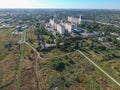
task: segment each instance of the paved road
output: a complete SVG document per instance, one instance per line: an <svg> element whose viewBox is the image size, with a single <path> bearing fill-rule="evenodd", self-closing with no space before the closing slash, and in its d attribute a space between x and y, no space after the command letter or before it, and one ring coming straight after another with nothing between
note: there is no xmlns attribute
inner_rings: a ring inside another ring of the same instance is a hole
<svg viewBox="0 0 120 90"><path fill-rule="evenodd" d="M34 50L34 52L36 52L39 58L40 59L42 59L40 56L39 52L37 52L38 51L27 42L26 41L26 31L23 32L24 39L23 43L24 43Z"/></svg>
<svg viewBox="0 0 120 90"><path fill-rule="evenodd" d="M24 38L23 44L24 43L34 50L35 54L36 52L37 54L38 55L35 61L35 76L36 74L35 78L36 76L37 86L37 90L40 90L40 83L38 73L38 60L41 59L42 60L41 56L40 56L39 52L37 52L38 51L27 42L26 41L26 31L23 32Z"/></svg>
<svg viewBox="0 0 120 90"><path fill-rule="evenodd" d="M37 69L38 65L37 67L38 59L42 59L40 56L39 52L37 52L35 48L30 45L30 44L26 42L26 31L23 31L23 33L21 33L21 41L20 39L21 43L21 49L20 62L18 72L17 84L16 82L17 86L16 84L16 90L20 90L21 82L21 76L22 68L22 64L24 57L23 59L24 54L23 56L24 52L24 44L28 45L28 46L34 50L37 54L38 55L36 59L36 65L35 63L36 67L35 66L36 70L35 69L36 73L37 78L39 81L38 76L37 70L38 71Z"/></svg>
<svg viewBox="0 0 120 90"><path fill-rule="evenodd" d="M40 52L37 52L38 51L27 42L23 42L26 44L31 48L35 51L33 52L36 52L39 58L39 59L43 59L42 58L39 53Z"/></svg>
<svg viewBox="0 0 120 90"><path fill-rule="evenodd" d="M24 43L23 42L24 36L22 32L21 37L21 43L22 41L21 46L21 50L20 61L18 69L18 74L17 81L16 90L20 90L21 82L21 78L22 66L23 58L24 54L23 56L24 52Z"/></svg>
<svg viewBox="0 0 120 90"><path fill-rule="evenodd" d="M82 52L80 50L76 50L81 54L90 62L102 72L115 83L119 86L120 86L120 83L117 81L112 77L105 71L95 63Z"/></svg>

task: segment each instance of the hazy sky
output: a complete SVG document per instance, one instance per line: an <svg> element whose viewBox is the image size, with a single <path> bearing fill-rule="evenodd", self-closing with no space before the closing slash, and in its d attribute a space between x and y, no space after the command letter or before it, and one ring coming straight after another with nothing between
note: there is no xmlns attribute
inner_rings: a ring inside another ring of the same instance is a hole
<svg viewBox="0 0 120 90"><path fill-rule="evenodd" d="M0 8L71 8L86 9L120 9L120 0L0 0Z"/></svg>

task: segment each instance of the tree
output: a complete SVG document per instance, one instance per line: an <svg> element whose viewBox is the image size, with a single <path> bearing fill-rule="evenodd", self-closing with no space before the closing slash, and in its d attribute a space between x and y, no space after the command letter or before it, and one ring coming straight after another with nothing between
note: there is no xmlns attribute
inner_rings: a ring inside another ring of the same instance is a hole
<svg viewBox="0 0 120 90"><path fill-rule="evenodd" d="M56 46L58 49L60 42L60 40L58 39L56 39Z"/></svg>
<svg viewBox="0 0 120 90"><path fill-rule="evenodd" d="M79 48L79 42L77 41L76 40L74 48L77 49Z"/></svg>
<svg viewBox="0 0 120 90"><path fill-rule="evenodd" d="M61 45L59 44L63 42L63 38L59 38L55 40L56 42L56 46L57 48Z"/></svg>
<svg viewBox="0 0 120 90"><path fill-rule="evenodd" d="M59 59L57 60L56 60L52 62L52 66L55 70L59 71L63 71L65 67L64 63Z"/></svg>

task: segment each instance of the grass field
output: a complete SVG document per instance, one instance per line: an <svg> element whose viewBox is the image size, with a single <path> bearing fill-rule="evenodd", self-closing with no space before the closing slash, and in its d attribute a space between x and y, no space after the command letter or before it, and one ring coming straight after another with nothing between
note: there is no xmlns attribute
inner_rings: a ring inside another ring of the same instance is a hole
<svg viewBox="0 0 120 90"><path fill-rule="evenodd" d="M0 42L0 87L8 84L12 81L15 80L15 75L17 68L18 61L19 57L19 50L17 49L17 45L14 43L17 43L20 39L19 35L14 37L11 35L13 34L11 34L14 29L2 29L4 30L0 30L0 39L1 37ZM10 48L4 48L4 44L7 43L9 43L10 42L12 43L12 47Z"/></svg>
<svg viewBox="0 0 120 90"><path fill-rule="evenodd" d="M38 62L38 71L37 71L40 83L40 89L43 90L53 90L54 88L58 88L58 90L119 90L119 87L107 77L100 71L89 62L80 54L77 52L66 53L60 50L61 49L53 48L55 49L50 49L46 51L42 52L40 52L40 56L44 59L41 61L40 59ZM18 73L17 73L20 60L20 52L16 45L14 44L17 43L20 39L20 35L13 37L11 35L12 29L6 31L2 30L0 32L0 38L4 38L0 40L0 50L1 48L0 55L0 87L5 85L14 80L10 85L3 89L4 90L14 90L16 87L16 77L18 77ZM36 84L36 80L34 72L35 71L33 67L35 64L36 57L37 55L31 48L26 45L25 45L24 49L23 62L22 61L21 85L20 89L23 90L35 90L37 89ZM108 52L100 52L99 54L92 51L88 49L88 50L84 53L95 62L107 72L117 80L120 81L120 69L119 67L120 63L119 58L106 61L101 61L108 53L111 55L114 53L120 54L120 51L116 50L112 50ZM36 36L35 36L32 31L30 34L30 31L27 35L27 39L31 38L35 41L31 44L34 48L38 48L37 40ZM4 43L9 42L12 40L13 44L13 45L10 49L4 48ZM31 31L32 28L27 29ZM89 40L88 43L90 43Z"/></svg>
<svg viewBox="0 0 120 90"><path fill-rule="evenodd" d="M95 61L93 62L95 62L101 67L108 73L118 81L120 82L120 66L119 68L120 63L120 59L119 58L109 59L111 60L102 61L104 57L105 59L106 55L111 54L109 53L113 54L111 53L116 53L117 51L116 49L115 51L113 50L108 52L103 52L98 54L92 51L88 51L87 55L93 60ZM119 55L119 50L118 53Z"/></svg>
<svg viewBox="0 0 120 90"><path fill-rule="evenodd" d="M60 88L58 89L61 90L93 90L119 90L119 87L113 82L108 78L101 72L97 69L89 62L82 56L76 52L66 56L65 56L54 58L47 60L46 60L40 64L39 69L40 70L39 72L41 84L41 89L50 90L51 90L56 87ZM64 62L64 69L62 71L58 71L54 69L51 65L52 63L56 61L56 60L61 61L63 64Z"/></svg>

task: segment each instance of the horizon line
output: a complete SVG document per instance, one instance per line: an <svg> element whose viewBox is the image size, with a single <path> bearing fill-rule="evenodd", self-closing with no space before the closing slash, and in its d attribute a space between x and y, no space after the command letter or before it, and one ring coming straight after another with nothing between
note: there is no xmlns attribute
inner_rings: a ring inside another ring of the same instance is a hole
<svg viewBox="0 0 120 90"><path fill-rule="evenodd" d="M0 8L1 9L52 9L65 10L120 10L120 9L108 9L110 8L106 9L105 7L105 9L101 8L102 9L98 8L31 8L33 7L29 8L30 7L26 8L28 7L24 8L18 8L12 7L14 8Z"/></svg>

